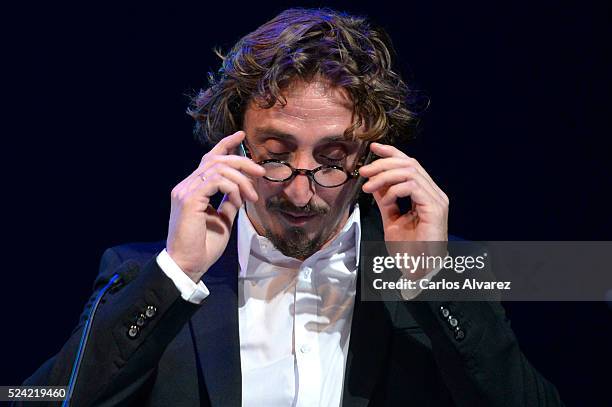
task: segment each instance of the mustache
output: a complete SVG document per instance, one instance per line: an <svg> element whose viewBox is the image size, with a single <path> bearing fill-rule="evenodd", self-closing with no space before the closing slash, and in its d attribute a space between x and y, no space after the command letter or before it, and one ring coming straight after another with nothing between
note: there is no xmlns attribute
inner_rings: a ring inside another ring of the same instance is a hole
<svg viewBox="0 0 612 407"><path fill-rule="evenodd" d="M289 201L285 199L277 197L272 197L266 201L266 207L268 210L272 210L290 212L295 214L306 215L323 215L329 213L329 207L324 205L318 205L310 203L302 207L298 207L293 204Z"/></svg>

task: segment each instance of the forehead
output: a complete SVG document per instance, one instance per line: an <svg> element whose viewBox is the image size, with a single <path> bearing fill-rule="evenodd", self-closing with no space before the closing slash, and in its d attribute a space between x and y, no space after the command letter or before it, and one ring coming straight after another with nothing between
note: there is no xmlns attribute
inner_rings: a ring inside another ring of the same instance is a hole
<svg viewBox="0 0 612 407"><path fill-rule="evenodd" d="M271 133L275 129L274 133L290 135L298 141L315 142L320 139L341 136L344 132L353 123L353 105L347 93L343 88L331 86L323 81L314 81L308 82L296 81L284 90L283 95L286 100L285 106L278 103L270 109L259 108L255 103L251 103L245 112L244 125L247 135L257 138L265 137L267 133Z"/></svg>

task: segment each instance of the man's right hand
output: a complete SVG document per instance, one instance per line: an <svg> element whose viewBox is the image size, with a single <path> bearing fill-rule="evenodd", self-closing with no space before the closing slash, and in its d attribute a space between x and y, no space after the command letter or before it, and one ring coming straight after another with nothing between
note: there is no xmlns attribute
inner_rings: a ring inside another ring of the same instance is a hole
<svg viewBox="0 0 612 407"><path fill-rule="evenodd" d="M171 195L171 210L166 248L169 255L192 280L197 283L205 272L218 260L227 246L235 216L245 200L256 202L258 197L252 182L247 176L262 177L265 173L265 169L246 157L233 155L233 151L237 148L246 135L242 130L222 139L222 140L202 158L201 163L195 171L173 188ZM210 203L210 198L219 191L225 194L217 210Z"/></svg>

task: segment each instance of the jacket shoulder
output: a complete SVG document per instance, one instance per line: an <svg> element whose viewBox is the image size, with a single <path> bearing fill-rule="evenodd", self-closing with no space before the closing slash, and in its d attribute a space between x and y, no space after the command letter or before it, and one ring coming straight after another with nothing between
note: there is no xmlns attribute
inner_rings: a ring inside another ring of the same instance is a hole
<svg viewBox="0 0 612 407"><path fill-rule="evenodd" d="M140 264L141 266L147 263L152 257L156 255L164 249L167 242L163 241L147 242L135 242L127 243L111 247L105 253L112 253L112 255L116 257L119 262L124 262L128 260L134 261Z"/></svg>

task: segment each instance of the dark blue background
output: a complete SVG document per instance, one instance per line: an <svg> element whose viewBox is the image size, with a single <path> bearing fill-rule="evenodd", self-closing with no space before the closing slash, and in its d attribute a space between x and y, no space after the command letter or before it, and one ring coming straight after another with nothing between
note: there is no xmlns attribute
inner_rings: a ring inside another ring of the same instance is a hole
<svg viewBox="0 0 612 407"><path fill-rule="evenodd" d="M99 4L3 6L2 18L3 123L2 140L3 237L1 314L2 328L0 384L18 384L61 347L71 331L88 296L102 252L107 247L126 242L166 239L170 189L194 169L204 151L191 136L191 119L185 114L188 92L205 85L206 72L219 66L211 50L216 45L225 49L289 4L219 2L177 3L153 6L147 2ZM420 161L450 197L450 232L465 238L479 240L612 240L609 205L610 71L610 7L598 2L404 2L341 2L304 2L294 5L329 6L369 16L388 30L397 48L403 73L431 96L431 106L423 119L423 132L406 150ZM506 305L523 350L535 366L556 385L568 405L609 405L611 313L605 302L593 303L514 303Z"/></svg>

